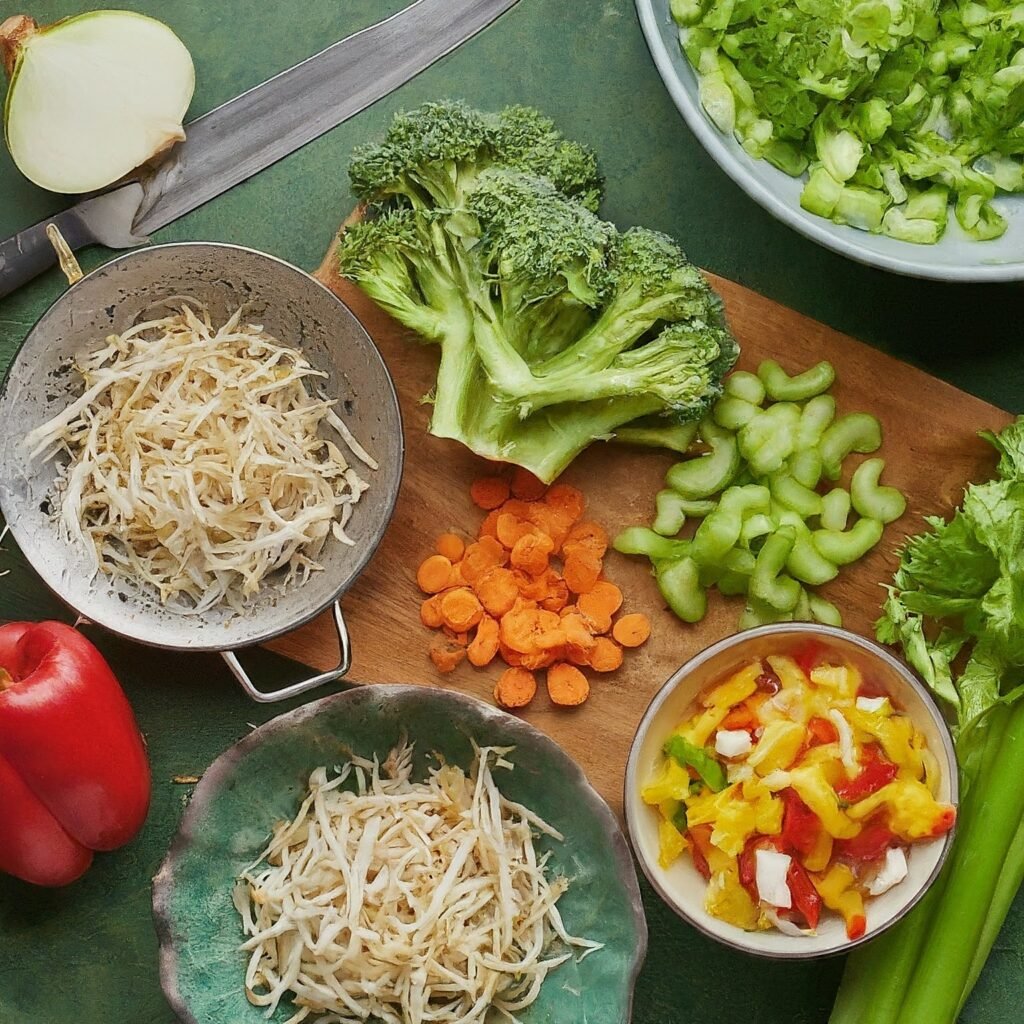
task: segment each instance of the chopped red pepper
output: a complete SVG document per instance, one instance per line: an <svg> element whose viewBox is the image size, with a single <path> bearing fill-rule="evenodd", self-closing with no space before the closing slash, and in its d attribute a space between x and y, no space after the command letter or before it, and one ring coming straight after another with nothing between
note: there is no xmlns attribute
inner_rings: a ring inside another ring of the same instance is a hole
<svg viewBox="0 0 1024 1024"><path fill-rule="evenodd" d="M896 778L898 771L897 765L878 756L867 760L859 774L851 780L843 780L833 788L841 800L851 803L861 800L882 788Z"/></svg>
<svg viewBox="0 0 1024 1024"><path fill-rule="evenodd" d="M784 809L783 826L781 835L784 844L805 855L809 854L814 848L823 825L818 816L810 809L793 789L787 787L782 794Z"/></svg>
<svg viewBox="0 0 1024 1024"><path fill-rule="evenodd" d="M720 728L728 730L752 730L761 725L754 712L745 702L733 708L722 722Z"/></svg>
<svg viewBox="0 0 1024 1024"><path fill-rule="evenodd" d="M713 828L709 825L699 825L688 829L688 835L691 841L691 855L695 866L698 871L706 880L710 880L711 874L708 858L711 848L710 836Z"/></svg>
<svg viewBox="0 0 1024 1024"><path fill-rule="evenodd" d="M898 844L899 840L883 821L870 820L864 826L859 834L849 839L835 840L834 853L836 857L862 862L868 862L876 860L883 856L888 848Z"/></svg>
<svg viewBox="0 0 1024 1024"><path fill-rule="evenodd" d="M762 661L762 673L755 679L755 684L758 690L768 694L773 695L781 690L781 681L775 671L766 662Z"/></svg>
<svg viewBox="0 0 1024 1024"><path fill-rule="evenodd" d="M809 736L808 747L838 742L838 732L834 724L827 719L815 716L810 719L807 726Z"/></svg>
<svg viewBox="0 0 1024 1024"><path fill-rule="evenodd" d="M825 644L815 640L810 640L803 644L793 652L792 657L804 674L809 677L813 669L822 663L829 651Z"/></svg>
<svg viewBox="0 0 1024 1024"><path fill-rule="evenodd" d="M144 746L128 702L110 668L95 647L79 631L59 622L11 623L0 626L0 852L0 870L39 885L56 886L71 883L88 868L95 850L110 850L125 844L136 834L146 817L150 795L150 774Z"/></svg>
<svg viewBox="0 0 1024 1024"><path fill-rule="evenodd" d="M864 935L866 931L866 919L864 915L856 914L851 917L847 923L847 936L850 940L854 940L858 939Z"/></svg>
<svg viewBox="0 0 1024 1024"><path fill-rule="evenodd" d="M803 916L809 928L816 928L818 923L822 906L822 900L805 868L794 858L791 863L787 875L787 883L793 900L793 908Z"/></svg>

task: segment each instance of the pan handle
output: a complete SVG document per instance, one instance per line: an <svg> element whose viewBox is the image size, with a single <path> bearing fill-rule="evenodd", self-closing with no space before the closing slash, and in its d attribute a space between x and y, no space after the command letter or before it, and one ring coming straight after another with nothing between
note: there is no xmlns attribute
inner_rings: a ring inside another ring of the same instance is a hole
<svg viewBox="0 0 1024 1024"><path fill-rule="evenodd" d="M256 702L269 703L288 699L338 679L346 675L351 665L351 646L348 632L339 601L335 601L333 607L333 615L339 641L340 659L338 667L274 691L267 692L257 689L243 667L234 651L221 652L221 656L247 695Z"/></svg>

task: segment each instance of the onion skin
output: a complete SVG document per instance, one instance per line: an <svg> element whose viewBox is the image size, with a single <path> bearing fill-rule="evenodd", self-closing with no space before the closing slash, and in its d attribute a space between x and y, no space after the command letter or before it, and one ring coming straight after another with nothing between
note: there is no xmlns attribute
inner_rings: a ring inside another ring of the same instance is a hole
<svg viewBox="0 0 1024 1024"><path fill-rule="evenodd" d="M25 44L38 30L38 24L30 16L19 14L7 18L0 26L0 54L6 75L10 78L13 74L19 54Z"/></svg>

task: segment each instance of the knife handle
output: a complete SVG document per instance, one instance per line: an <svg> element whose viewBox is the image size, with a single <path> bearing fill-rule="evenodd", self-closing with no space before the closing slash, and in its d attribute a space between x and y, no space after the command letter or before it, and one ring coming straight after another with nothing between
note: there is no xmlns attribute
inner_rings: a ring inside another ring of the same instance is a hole
<svg viewBox="0 0 1024 1024"><path fill-rule="evenodd" d="M71 249L75 250L97 241L92 232L76 213L66 210L25 229L0 243L0 298L5 297L58 262L57 255L46 234L46 228L51 223L56 226Z"/></svg>

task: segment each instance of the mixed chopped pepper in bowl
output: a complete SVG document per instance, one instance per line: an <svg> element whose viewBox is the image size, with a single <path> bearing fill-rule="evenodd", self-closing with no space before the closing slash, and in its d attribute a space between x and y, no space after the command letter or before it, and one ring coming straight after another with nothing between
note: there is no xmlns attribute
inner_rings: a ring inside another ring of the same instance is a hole
<svg viewBox="0 0 1024 1024"><path fill-rule="evenodd" d="M844 630L824 626L781 624L743 632L707 649L678 671L658 693L640 724L627 765L625 801L627 823L640 863L655 889L677 913L714 938L751 953L786 958L814 957L847 950L893 924L921 897L942 866L956 818L957 787L954 755L944 722L920 683L903 665L874 644Z"/></svg>

